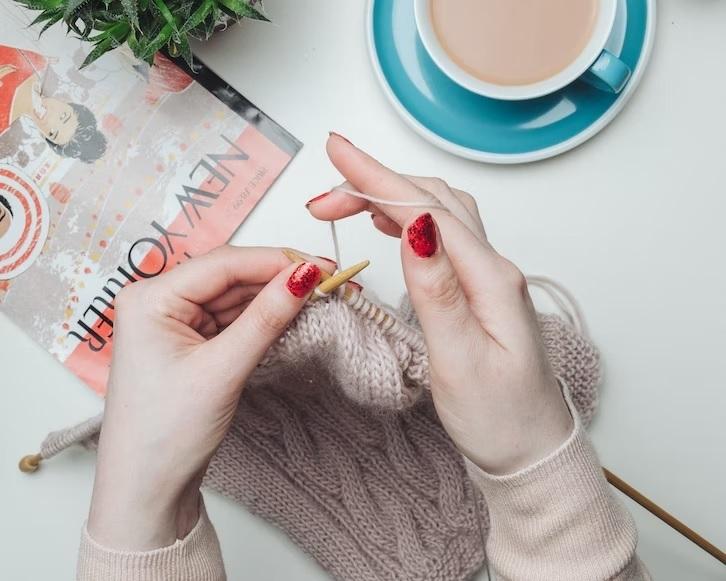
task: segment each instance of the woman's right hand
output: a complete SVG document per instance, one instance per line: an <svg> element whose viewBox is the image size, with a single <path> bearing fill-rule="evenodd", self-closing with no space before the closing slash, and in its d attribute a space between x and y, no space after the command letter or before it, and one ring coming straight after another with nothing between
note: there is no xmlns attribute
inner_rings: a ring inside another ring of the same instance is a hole
<svg viewBox="0 0 726 581"><path fill-rule="evenodd" d="M372 203L337 190L309 201L308 210L319 219L334 220L368 210L378 231L402 238L401 259L410 299L420 320L429 352L433 399L442 424L464 455L483 469L496 474L510 473L530 465L556 449L572 431L572 420L562 396L561 389L547 359L536 315L523 274L509 261L497 253L488 241L473 197L450 187L440 179L407 177L394 172L334 133L327 143L328 156L352 188L385 201L438 201L444 208L424 212L421 208Z"/></svg>

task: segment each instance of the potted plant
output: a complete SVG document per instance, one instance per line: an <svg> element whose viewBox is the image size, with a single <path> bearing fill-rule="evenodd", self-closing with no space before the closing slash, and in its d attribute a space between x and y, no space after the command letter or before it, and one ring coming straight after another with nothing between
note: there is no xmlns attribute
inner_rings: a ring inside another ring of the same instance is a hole
<svg viewBox="0 0 726 581"><path fill-rule="evenodd" d="M216 29L230 21L237 22L244 18L268 20L261 10L261 0L15 0L20 4L31 10L41 11L31 24L43 24L41 34L57 23L62 22L68 30L93 46L82 66L86 66L107 52L126 44L137 58L151 64L157 52L165 49L173 56L181 56L192 67L192 55L189 38L208 39Z"/></svg>

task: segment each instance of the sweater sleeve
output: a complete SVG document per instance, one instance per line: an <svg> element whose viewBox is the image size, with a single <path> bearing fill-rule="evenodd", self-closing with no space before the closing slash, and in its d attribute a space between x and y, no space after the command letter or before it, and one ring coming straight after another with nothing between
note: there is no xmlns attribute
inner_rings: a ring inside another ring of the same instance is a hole
<svg viewBox="0 0 726 581"><path fill-rule="evenodd" d="M200 507L200 517L196 525L184 539L178 540L170 546L146 552L126 552L104 547L92 540L84 524L78 559L76 580L82 581L225 581L226 577L220 548L216 533L207 515L203 502Z"/></svg>
<svg viewBox="0 0 726 581"><path fill-rule="evenodd" d="M484 495L489 509L490 529L486 550L490 565L498 581L540 580L577 581L649 581L651 577L636 555L637 531L632 516L614 495L605 479L599 460L571 402L566 394L567 403L574 420L574 428L567 440L549 456L518 472L503 476L490 475L467 460L467 470Z"/></svg>

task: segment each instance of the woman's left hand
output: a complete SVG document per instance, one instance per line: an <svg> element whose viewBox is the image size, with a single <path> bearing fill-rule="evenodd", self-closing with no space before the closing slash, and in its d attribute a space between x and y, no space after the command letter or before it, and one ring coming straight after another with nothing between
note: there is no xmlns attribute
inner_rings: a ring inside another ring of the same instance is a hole
<svg viewBox="0 0 726 581"><path fill-rule="evenodd" d="M115 300L114 350L103 429L100 437L95 485L87 529L93 539L105 546L132 551L143 551L168 546L186 535L198 520L199 486L209 461L230 426L245 381L271 345L301 309L320 277L320 268L334 268L320 259L300 265L292 264L278 248L238 248L226 246L177 267L167 274L123 288Z"/></svg>

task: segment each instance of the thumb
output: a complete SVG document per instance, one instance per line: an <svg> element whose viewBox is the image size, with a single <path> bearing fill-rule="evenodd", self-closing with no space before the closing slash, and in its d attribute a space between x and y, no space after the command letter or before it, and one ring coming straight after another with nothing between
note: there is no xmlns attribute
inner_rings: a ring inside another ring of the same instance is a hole
<svg viewBox="0 0 726 581"><path fill-rule="evenodd" d="M402 238L402 260L405 279L411 301L423 329L427 344L433 358L438 354L448 354L453 347L462 344L462 339L469 335L473 336L481 331L469 304L456 272L443 246L438 228L430 213L425 213L416 218L408 225Z"/></svg>
<svg viewBox="0 0 726 581"><path fill-rule="evenodd" d="M274 277L257 295L237 319L216 337L203 344L201 348L211 354L212 360L224 362L232 367L232 373L242 382L254 369L270 347L285 330L302 308L321 278L321 269L311 261L299 264L291 264Z"/></svg>

